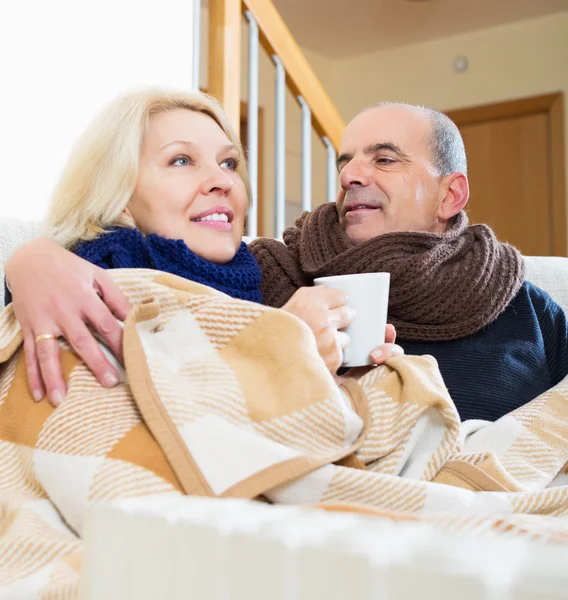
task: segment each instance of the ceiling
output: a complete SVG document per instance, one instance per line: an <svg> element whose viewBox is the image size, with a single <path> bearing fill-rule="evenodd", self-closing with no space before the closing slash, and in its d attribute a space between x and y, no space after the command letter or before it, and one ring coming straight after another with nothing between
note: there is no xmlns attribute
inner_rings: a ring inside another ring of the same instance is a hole
<svg viewBox="0 0 568 600"><path fill-rule="evenodd" d="M334 59L372 52L490 27L568 10L568 0L272 0L300 46Z"/></svg>

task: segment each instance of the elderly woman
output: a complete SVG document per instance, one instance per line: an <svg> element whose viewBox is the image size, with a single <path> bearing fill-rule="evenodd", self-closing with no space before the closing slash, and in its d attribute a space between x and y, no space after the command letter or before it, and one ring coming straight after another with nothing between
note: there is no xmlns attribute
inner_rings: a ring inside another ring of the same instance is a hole
<svg viewBox="0 0 568 600"><path fill-rule="evenodd" d="M121 329L115 318L124 319L130 307L105 268L150 268L172 273L210 286L237 298L261 302L259 269L242 238L249 198L249 187L242 149L219 104L204 94L148 89L127 94L113 102L99 115L79 139L57 187L45 223L47 239L37 239L18 251L6 265L7 283L12 291L15 311L24 333L29 385L36 401L47 393L53 404L59 404L65 394L56 338L65 337L103 385L110 387L117 383L117 374L90 333L89 326L103 336L118 357L121 353ZM313 329L320 354L333 373L342 362L342 349L348 341L341 330L354 318L341 292L323 287L300 289L283 308L301 318ZM388 326L387 340L378 363L403 352L394 342L394 330Z"/></svg>

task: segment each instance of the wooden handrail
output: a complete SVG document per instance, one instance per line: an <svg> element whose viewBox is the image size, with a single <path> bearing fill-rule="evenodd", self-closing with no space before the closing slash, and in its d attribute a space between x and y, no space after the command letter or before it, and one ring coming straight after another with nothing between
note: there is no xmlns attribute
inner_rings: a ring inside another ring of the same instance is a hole
<svg viewBox="0 0 568 600"><path fill-rule="evenodd" d="M287 82L289 88L295 96L301 95L310 106L314 127L320 136L326 136L338 151L345 124L339 113L281 17L270 0L243 0L243 10L248 9L255 19L259 27L261 44L267 53L277 55L282 62L286 72Z"/></svg>
<svg viewBox="0 0 568 600"><path fill-rule="evenodd" d="M271 55L276 54L280 59L286 71L287 85L295 96L301 95L310 106L313 125L320 136L326 136L338 151L345 123L284 22L270 0L210 0L209 53L209 90L223 105L235 129L239 130L241 47L240 42L241 12L250 11L259 27L260 42L265 51Z"/></svg>

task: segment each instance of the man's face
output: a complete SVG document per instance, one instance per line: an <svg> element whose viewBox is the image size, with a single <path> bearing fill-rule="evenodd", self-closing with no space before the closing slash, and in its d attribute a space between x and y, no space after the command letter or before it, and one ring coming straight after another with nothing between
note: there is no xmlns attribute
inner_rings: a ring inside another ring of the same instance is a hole
<svg viewBox="0 0 568 600"><path fill-rule="evenodd" d="M337 202L340 223L349 238L357 244L385 233L399 231L445 231L445 225L438 220L438 207L441 201L441 179L433 163L429 146L431 129L428 118L417 108L398 105L386 105L365 111L356 117L347 127L344 133L337 162L341 186Z"/></svg>

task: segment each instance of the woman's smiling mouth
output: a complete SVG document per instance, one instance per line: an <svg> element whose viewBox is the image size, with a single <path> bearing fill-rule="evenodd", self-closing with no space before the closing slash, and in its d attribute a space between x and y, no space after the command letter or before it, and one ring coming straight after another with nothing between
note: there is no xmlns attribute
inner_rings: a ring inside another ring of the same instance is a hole
<svg viewBox="0 0 568 600"><path fill-rule="evenodd" d="M217 206L207 210L191 218L191 222L220 231L232 231L232 222L234 218L234 213L230 208L222 206Z"/></svg>

